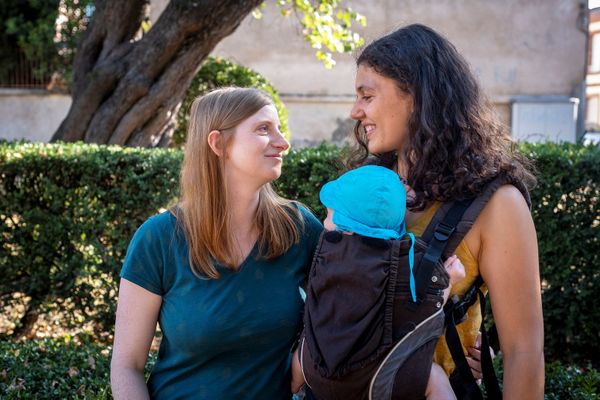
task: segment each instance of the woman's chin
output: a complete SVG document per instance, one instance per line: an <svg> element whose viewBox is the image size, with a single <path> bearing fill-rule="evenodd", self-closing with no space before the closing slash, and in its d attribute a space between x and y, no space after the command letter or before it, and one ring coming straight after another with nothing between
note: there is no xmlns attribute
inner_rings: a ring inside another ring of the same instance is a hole
<svg viewBox="0 0 600 400"><path fill-rule="evenodd" d="M265 183L270 183L277 179L281 176L281 168L277 169L272 170L265 174Z"/></svg>
<svg viewBox="0 0 600 400"><path fill-rule="evenodd" d="M370 154L380 154L386 152L383 148L376 143L369 142L367 145L367 148Z"/></svg>

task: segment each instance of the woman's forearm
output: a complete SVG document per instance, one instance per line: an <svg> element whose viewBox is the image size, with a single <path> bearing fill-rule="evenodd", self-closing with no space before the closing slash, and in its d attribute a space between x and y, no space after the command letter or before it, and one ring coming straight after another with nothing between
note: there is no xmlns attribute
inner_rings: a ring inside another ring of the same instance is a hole
<svg viewBox="0 0 600 400"><path fill-rule="evenodd" d="M111 386L113 397L116 400L126 399L129 400L148 400L149 396L145 380L144 379L142 371L132 368L115 368L114 366L111 370Z"/></svg>
<svg viewBox="0 0 600 400"><path fill-rule="evenodd" d="M543 352L516 352L514 353L503 353L503 365L504 369L503 382L503 399L544 399L544 359Z"/></svg>

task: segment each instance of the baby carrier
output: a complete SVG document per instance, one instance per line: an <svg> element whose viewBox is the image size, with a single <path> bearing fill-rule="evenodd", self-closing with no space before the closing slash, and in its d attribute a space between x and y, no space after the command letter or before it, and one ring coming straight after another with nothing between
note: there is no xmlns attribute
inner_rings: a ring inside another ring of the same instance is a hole
<svg viewBox="0 0 600 400"><path fill-rule="evenodd" d="M321 235L309 274L304 319L304 329L300 344L300 360L307 385L318 400L353 399L423 399L430 373L434 350L446 324L460 323L468 309L480 295L483 310L483 296L478 286L468 291L470 297L452 301L443 307L443 291L450 283L442 262L452 255L495 190L504 184L510 183L519 188L529 203L528 193L522 184L500 176L487 185L484 191L476 198L446 203L439 208L422 236L416 238L414 245L414 274L416 293L416 303L410 293L410 272L408 260L411 241L408 237L398 240L377 239L358 235L346 235L337 231L325 232ZM452 326L448 342L457 367L457 377L453 382L458 398L482 398L468 366L456 330ZM501 395L497 382L488 375L494 373L489 352L482 351L482 364L488 396ZM483 338L482 348L487 348L487 338Z"/></svg>

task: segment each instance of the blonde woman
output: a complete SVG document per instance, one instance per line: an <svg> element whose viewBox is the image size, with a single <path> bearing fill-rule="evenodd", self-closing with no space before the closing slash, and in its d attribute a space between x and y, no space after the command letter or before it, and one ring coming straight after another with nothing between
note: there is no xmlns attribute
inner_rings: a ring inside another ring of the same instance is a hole
<svg viewBox="0 0 600 400"><path fill-rule="evenodd" d="M131 241L121 274L111 373L111 385L115 399L290 399L290 349L301 326L301 311L303 304L298 288L302 283L323 226L305 207L279 197L269 184L280 176L283 152L290 146L280 132L278 115L271 99L265 93L254 89L226 88L214 91L196 100L191 108L190 123L181 176L181 200L173 210L152 217L139 228ZM143 370L158 321L163 335L157 361L146 384Z"/></svg>

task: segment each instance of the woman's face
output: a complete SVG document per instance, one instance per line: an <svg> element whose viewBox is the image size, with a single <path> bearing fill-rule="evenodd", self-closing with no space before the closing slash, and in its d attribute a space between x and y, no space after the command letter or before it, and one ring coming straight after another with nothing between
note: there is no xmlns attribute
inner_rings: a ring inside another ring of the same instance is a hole
<svg viewBox="0 0 600 400"><path fill-rule="evenodd" d="M257 112L239 124L236 128L226 150L225 169L228 176L240 183L253 184L259 187L278 178L281 172L283 153L289 148L289 144L280 131L280 123L275 105L266 105Z"/></svg>
<svg viewBox="0 0 600 400"><path fill-rule="evenodd" d="M370 153L382 153L402 149L409 137L408 127L413 108L413 100L411 95L402 91L394 80L378 73L372 68L361 64L357 69L355 88L357 97L351 112L351 118L360 122L366 134L368 149Z"/></svg>

